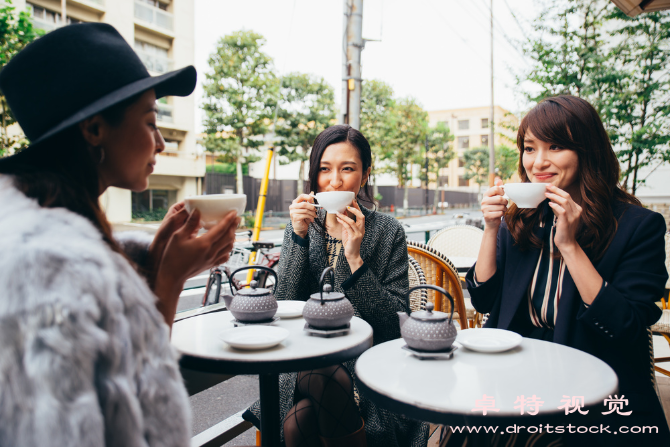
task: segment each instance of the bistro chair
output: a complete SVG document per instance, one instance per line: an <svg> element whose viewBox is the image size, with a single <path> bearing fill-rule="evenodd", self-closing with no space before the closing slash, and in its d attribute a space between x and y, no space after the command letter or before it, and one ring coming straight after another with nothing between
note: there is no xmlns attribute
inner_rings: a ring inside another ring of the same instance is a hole
<svg viewBox="0 0 670 447"><path fill-rule="evenodd" d="M660 306L663 312L661 318L655 324L651 326L651 331L653 334L663 336L670 346L670 302L668 299L668 289L670 289L670 277L666 283L666 289L664 295L660 300ZM666 232L665 237L665 247L666 257L665 261L666 269L670 275L670 232ZM670 357L653 358L654 364L654 369L658 372L667 376L670 376L670 371L655 365L658 363L670 362Z"/></svg>
<svg viewBox="0 0 670 447"><path fill-rule="evenodd" d="M454 312L454 319L458 319L461 329L468 329L468 325L462 288L459 280L457 271L449 259L438 251L423 243L407 240L408 252L419 264L425 275L427 283L435 285L443 288L450 293L454 300L455 307ZM433 303L436 311L450 312L450 304L447 298L442 296L436 297L439 293L432 290L427 291L428 300Z"/></svg>
<svg viewBox="0 0 670 447"><path fill-rule="evenodd" d="M477 258L482 239L484 232L479 228L469 225L456 225L442 229L430 238L427 245L439 251L448 257L466 257Z"/></svg>
<svg viewBox="0 0 670 447"><path fill-rule="evenodd" d="M411 288L415 286L427 284L425 275L419 263L410 255L408 255L409 267L408 271L409 279L409 287ZM412 292L410 296L410 308L411 312L422 310L425 310L425 305L427 302L427 289L420 289Z"/></svg>

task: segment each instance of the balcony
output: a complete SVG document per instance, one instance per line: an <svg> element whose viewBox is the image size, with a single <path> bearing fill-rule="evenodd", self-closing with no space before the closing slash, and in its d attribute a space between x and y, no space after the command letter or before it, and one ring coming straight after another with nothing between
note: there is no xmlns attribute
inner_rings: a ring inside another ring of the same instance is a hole
<svg viewBox="0 0 670 447"><path fill-rule="evenodd" d="M31 19L34 27L37 28L42 29L47 33L61 26L60 23L55 23L52 21L48 21L43 19L35 18L37 17L32 17Z"/></svg>
<svg viewBox="0 0 670 447"><path fill-rule="evenodd" d="M167 175L183 177L204 177L206 165L206 161L204 156L189 152L177 150L173 148L169 149L167 148L158 155L154 175Z"/></svg>
<svg viewBox="0 0 670 447"><path fill-rule="evenodd" d="M91 11L99 13L105 11L105 0L68 0L68 2L84 8Z"/></svg>
<svg viewBox="0 0 670 447"><path fill-rule="evenodd" d="M174 123L173 110L173 106L171 105L158 102L156 103L158 111L157 116L158 121L169 123Z"/></svg>
<svg viewBox="0 0 670 447"><path fill-rule="evenodd" d="M173 70L173 66L174 64L172 59L166 58L162 56L153 55L143 51L139 51L135 50L144 64L148 70L160 74Z"/></svg>
<svg viewBox="0 0 670 447"><path fill-rule="evenodd" d="M171 36L174 30L173 15L160 9L135 0L135 18L140 21L140 24L148 24L149 28L163 33L167 32L167 35Z"/></svg>

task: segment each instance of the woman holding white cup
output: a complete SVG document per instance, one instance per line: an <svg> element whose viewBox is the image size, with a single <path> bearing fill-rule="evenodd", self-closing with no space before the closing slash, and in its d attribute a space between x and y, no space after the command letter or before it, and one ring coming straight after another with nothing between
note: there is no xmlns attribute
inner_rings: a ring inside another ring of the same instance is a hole
<svg viewBox="0 0 670 447"><path fill-rule="evenodd" d="M588 102L573 96L559 96L543 100L525 116L519 127L517 143L520 153L519 174L523 182L546 184L545 200L536 208L522 208L508 201L502 186L495 186L486 191L481 207L485 221L485 230L477 262L465 277L473 306L481 313L489 313L486 326L514 331L524 336L559 343L590 353L608 363L618 375L620 393L625 395L634 414L628 417L608 416L605 422L616 428L620 425L657 425L658 435L607 436L601 433L595 440L581 434L569 445L603 442L610 445L669 441L670 433L649 375L650 368L648 328L662 313L655 303L662 295L668 275L665 268L664 235L666 227L663 216L642 207L638 199L624 190L619 183L619 164L598 114ZM576 366L575 374L587 374Z"/></svg>

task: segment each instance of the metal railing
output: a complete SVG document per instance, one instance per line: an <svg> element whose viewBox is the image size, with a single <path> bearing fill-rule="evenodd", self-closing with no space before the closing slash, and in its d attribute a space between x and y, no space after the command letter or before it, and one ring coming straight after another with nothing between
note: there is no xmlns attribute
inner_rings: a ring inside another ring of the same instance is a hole
<svg viewBox="0 0 670 447"><path fill-rule="evenodd" d="M174 123L173 110L173 106L168 104L157 103L157 110L158 108L157 119L160 121L168 123Z"/></svg>
<svg viewBox="0 0 670 447"><path fill-rule="evenodd" d="M155 7L149 5L135 0L135 16L136 18L149 23L158 28L161 28L169 31L173 31L174 27L172 14Z"/></svg>
<svg viewBox="0 0 670 447"><path fill-rule="evenodd" d="M100 6L103 7L105 6L105 0L76 0L77 3L85 3L83 4L90 3L95 4Z"/></svg>
<svg viewBox="0 0 670 447"><path fill-rule="evenodd" d="M141 51L136 51L138 55L148 70L158 73L165 73L172 70L174 64L172 60L168 58L162 56L154 55Z"/></svg>

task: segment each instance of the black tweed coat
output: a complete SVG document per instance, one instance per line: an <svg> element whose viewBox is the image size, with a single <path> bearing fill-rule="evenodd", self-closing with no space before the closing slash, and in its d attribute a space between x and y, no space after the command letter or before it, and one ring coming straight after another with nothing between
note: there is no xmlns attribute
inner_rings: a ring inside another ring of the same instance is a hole
<svg viewBox="0 0 670 447"><path fill-rule="evenodd" d="M374 345L400 337L398 311L410 312L407 294L409 288L407 243L404 231L400 223L393 217L360 207L365 218L365 232L360 250L364 265L352 274L344 253L340 253L335 271L335 291L346 293L355 310L355 316L362 318L372 326ZM318 281L328 262L325 235L312 224L305 239L298 237L290 223L285 231L278 269L279 281L275 297L281 300L308 300L310 294L318 292ZM377 407L360 393L359 410L364 420L368 447L417 447L426 445L428 437L428 424L412 420ZM294 394L298 372L280 375L280 411L282 420L294 404ZM344 363L354 378L354 386L357 391L357 380L354 373L355 360ZM249 409L256 418L260 418L259 401ZM325 212L321 210L319 216L323 219Z"/></svg>

